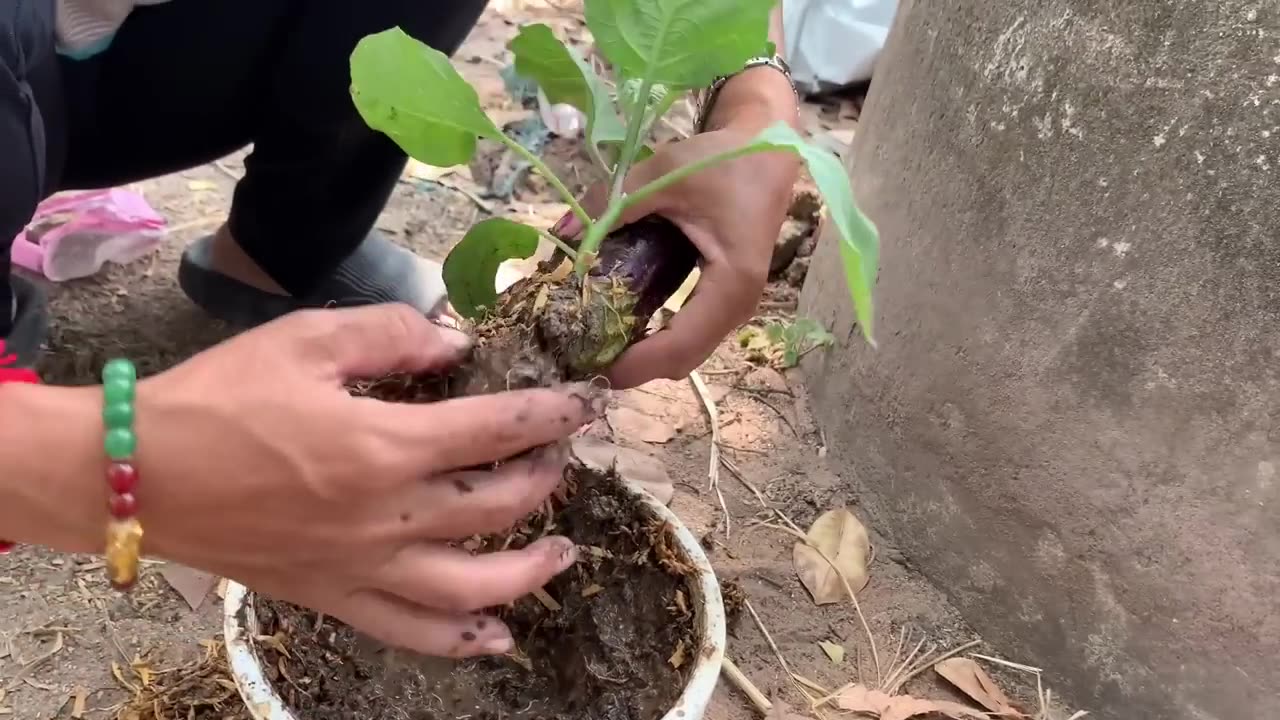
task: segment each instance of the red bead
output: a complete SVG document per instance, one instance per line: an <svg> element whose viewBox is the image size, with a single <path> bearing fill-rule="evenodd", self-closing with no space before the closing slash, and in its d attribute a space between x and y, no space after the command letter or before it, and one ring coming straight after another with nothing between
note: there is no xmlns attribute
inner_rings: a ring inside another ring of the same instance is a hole
<svg viewBox="0 0 1280 720"><path fill-rule="evenodd" d="M121 494L128 494L133 493L136 487L138 477L137 472L133 465L129 463L113 463L108 466L107 475L108 483L114 493Z"/></svg>
<svg viewBox="0 0 1280 720"><path fill-rule="evenodd" d="M13 550L16 546L16 544L11 542L0 540L0 555L6 554Z"/></svg>
<svg viewBox="0 0 1280 720"><path fill-rule="evenodd" d="M137 510L137 502L135 496L130 493L122 493L113 495L110 500L109 505L111 514L117 519L126 519L135 515Z"/></svg>

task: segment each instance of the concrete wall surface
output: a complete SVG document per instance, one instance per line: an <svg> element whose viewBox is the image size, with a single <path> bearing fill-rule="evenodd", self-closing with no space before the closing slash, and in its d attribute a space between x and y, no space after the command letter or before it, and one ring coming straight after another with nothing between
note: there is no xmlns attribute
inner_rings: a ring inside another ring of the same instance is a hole
<svg viewBox="0 0 1280 720"><path fill-rule="evenodd" d="M877 298L877 351L858 340L832 237L823 239L802 297L802 312L831 326L842 345L810 356L806 369L833 456L879 531L886 533L916 567L949 592L972 624L1013 659L1045 667L1049 682L1100 719L1280 719L1280 153L1280 1L1038 0L1029 3L905 0L872 87L852 155L858 200L881 229L884 248Z"/></svg>

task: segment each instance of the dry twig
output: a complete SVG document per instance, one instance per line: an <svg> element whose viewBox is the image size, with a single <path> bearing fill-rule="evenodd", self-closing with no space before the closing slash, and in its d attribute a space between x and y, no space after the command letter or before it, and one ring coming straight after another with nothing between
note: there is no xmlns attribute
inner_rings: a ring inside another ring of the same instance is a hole
<svg viewBox="0 0 1280 720"><path fill-rule="evenodd" d="M726 539L730 536L731 519L719 482L719 469L721 464L720 445L721 440L718 410L707 386L698 372L694 371L688 376L707 413L712 433L709 466L709 487L715 494L724 515Z"/></svg>

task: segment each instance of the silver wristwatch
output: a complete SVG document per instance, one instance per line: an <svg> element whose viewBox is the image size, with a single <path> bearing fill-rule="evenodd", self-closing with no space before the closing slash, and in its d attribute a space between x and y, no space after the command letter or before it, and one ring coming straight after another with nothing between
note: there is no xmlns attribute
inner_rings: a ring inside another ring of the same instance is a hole
<svg viewBox="0 0 1280 720"><path fill-rule="evenodd" d="M795 95L797 102L801 100L799 92L792 78L790 67L784 58L777 54L770 56L760 56L749 59L738 73L717 77L710 86L698 94L697 111L697 120L695 124L695 132L703 132L715 100L724 84L733 77L740 73L753 68L765 66L773 68L784 75L790 84Z"/></svg>

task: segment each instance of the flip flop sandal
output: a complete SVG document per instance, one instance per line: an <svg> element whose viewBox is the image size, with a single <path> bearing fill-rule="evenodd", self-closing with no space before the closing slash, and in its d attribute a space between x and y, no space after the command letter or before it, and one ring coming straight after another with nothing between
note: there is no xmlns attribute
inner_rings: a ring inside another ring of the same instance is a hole
<svg viewBox="0 0 1280 720"><path fill-rule="evenodd" d="M316 290L301 298L283 296L260 290L213 269L211 259L213 236L198 239L185 249L179 267L179 285L191 300L211 316L238 327L254 327L301 309L357 306L393 302L406 303L428 316L435 316L446 310L447 301L441 266L389 241L380 232L372 231L365 240Z"/></svg>
<svg viewBox="0 0 1280 720"><path fill-rule="evenodd" d="M41 348L47 336L49 321L49 313L47 299L44 293L35 283L16 275L10 275L10 285L13 296L16 300L17 312L9 334L0 339L5 343L1 355L16 355L16 362L8 367L33 368L39 356Z"/></svg>

